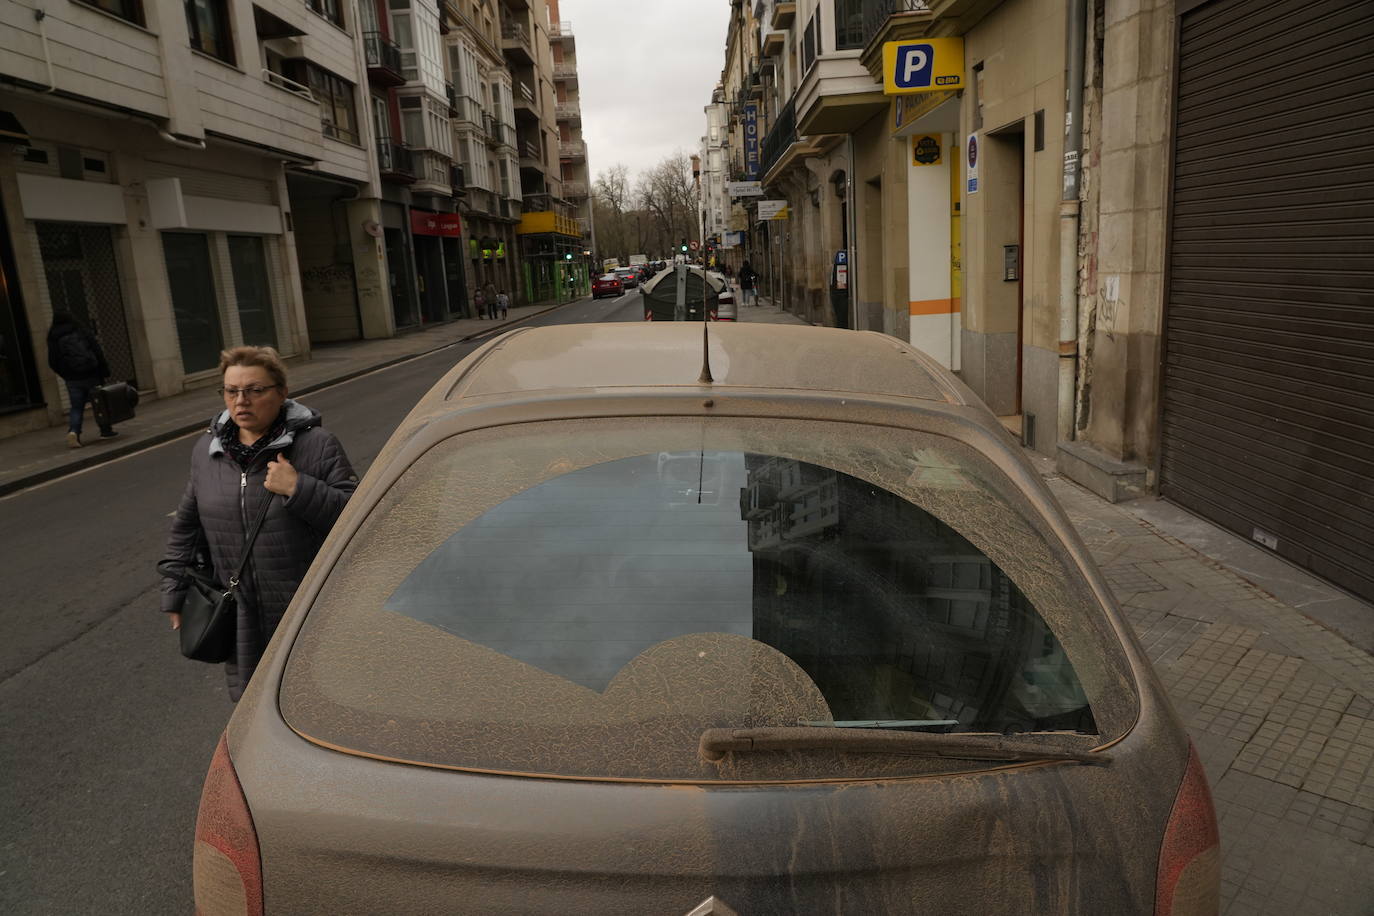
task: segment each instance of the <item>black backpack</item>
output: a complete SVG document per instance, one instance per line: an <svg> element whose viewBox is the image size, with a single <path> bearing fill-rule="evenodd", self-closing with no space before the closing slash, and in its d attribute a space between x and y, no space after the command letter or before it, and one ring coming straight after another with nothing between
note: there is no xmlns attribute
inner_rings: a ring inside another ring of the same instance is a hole
<svg viewBox="0 0 1374 916"><path fill-rule="evenodd" d="M100 360L94 349L84 335L77 331L73 331L58 339L58 352L60 363L72 379L94 378L100 374Z"/></svg>

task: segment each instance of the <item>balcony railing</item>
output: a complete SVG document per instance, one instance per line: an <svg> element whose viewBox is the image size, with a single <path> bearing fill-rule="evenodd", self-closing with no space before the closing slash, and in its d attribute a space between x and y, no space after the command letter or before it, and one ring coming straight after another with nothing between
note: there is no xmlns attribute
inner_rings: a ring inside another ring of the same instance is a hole
<svg viewBox="0 0 1374 916"><path fill-rule="evenodd" d="M798 140L794 100L789 100L779 113L763 142L760 164L760 177L767 174L789 146Z"/></svg>
<svg viewBox="0 0 1374 916"><path fill-rule="evenodd" d="M552 72L553 78L557 80L569 80L576 79L578 75L577 70L576 61L565 61L554 64Z"/></svg>
<svg viewBox="0 0 1374 916"><path fill-rule="evenodd" d="M412 153L409 148L402 144L396 144L386 137L378 138L377 148L378 152L379 171L384 175L399 176L413 180L415 176Z"/></svg>
<svg viewBox="0 0 1374 916"><path fill-rule="evenodd" d="M525 140L520 145L520 149L521 157L542 161L541 151L538 143L530 140Z"/></svg>
<svg viewBox="0 0 1374 916"><path fill-rule="evenodd" d="M559 152L560 158L567 159L584 158L586 154L585 143L582 141L564 141L559 143Z"/></svg>
<svg viewBox="0 0 1374 916"><path fill-rule="evenodd" d="M404 82L401 51L398 45L379 32L368 31L363 34L366 64L369 69L381 70L393 75Z"/></svg>
<svg viewBox="0 0 1374 916"><path fill-rule="evenodd" d="M571 21L561 21L559 22L550 23L549 33L551 38L555 38L573 37L573 31Z"/></svg>
<svg viewBox="0 0 1374 916"><path fill-rule="evenodd" d="M448 109L450 117L458 115L459 111L459 106L457 93L454 85L450 82L445 82L445 88L448 105Z"/></svg>
<svg viewBox="0 0 1374 916"><path fill-rule="evenodd" d="M580 121L580 104L576 102L562 102L555 105L555 116L557 120L576 121Z"/></svg>
<svg viewBox="0 0 1374 916"><path fill-rule="evenodd" d="M586 182L578 181L564 181L562 184L564 196L571 199L579 199L587 197L589 192L588 185Z"/></svg>
<svg viewBox="0 0 1374 916"><path fill-rule="evenodd" d="M879 32L890 17L903 13L928 11L926 0L835 0L836 28L836 49L865 48Z"/></svg>

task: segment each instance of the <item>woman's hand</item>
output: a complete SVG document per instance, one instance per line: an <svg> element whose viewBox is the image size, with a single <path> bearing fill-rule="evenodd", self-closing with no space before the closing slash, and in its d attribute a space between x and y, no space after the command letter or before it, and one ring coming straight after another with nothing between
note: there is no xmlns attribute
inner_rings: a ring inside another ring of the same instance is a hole
<svg viewBox="0 0 1374 916"><path fill-rule="evenodd" d="M289 498L294 495L297 486L298 474L291 463L283 454L279 453L275 461L270 461L267 466L267 474L264 484L265 488L271 492Z"/></svg>
<svg viewBox="0 0 1374 916"><path fill-rule="evenodd" d="M179 630L181 623L181 615L178 613L168 613L171 623L171 628L174 630Z"/></svg>

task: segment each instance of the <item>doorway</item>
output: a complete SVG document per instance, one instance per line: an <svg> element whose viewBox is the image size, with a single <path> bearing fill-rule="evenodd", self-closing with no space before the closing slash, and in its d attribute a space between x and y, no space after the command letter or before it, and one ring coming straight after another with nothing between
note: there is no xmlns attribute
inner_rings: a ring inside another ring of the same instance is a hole
<svg viewBox="0 0 1374 916"><path fill-rule="evenodd" d="M97 337L108 362L112 378L132 382L137 388L135 368L114 252L112 231L109 226L39 221L36 225L43 265L53 311L67 311Z"/></svg>
<svg viewBox="0 0 1374 916"><path fill-rule="evenodd" d="M1025 311L1024 303L1025 129L1023 120L987 133L982 152L985 183L982 283L985 294L988 336L985 354L988 403L997 415L1008 418L1003 424L1020 436L1023 392L1022 377Z"/></svg>
<svg viewBox="0 0 1374 916"><path fill-rule="evenodd" d="M399 329L414 326L419 322L412 284L410 280L411 274L409 257L406 244L406 233L400 228L386 227L384 231L387 266L395 327Z"/></svg>
<svg viewBox="0 0 1374 916"><path fill-rule="evenodd" d="M224 346L222 328L207 235L200 233L182 233L164 232L162 236L173 309L183 363L183 373L190 374L215 369Z"/></svg>

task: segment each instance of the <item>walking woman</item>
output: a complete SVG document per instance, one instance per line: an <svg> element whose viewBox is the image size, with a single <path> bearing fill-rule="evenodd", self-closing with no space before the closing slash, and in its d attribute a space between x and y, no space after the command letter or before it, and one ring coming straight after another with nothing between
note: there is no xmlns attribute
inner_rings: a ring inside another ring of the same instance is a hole
<svg viewBox="0 0 1374 916"><path fill-rule="evenodd" d="M271 502L239 586L235 649L225 668L230 696L236 703L246 687L271 636L314 557L357 484L357 478L337 438L322 427L319 412L289 399L285 366L271 347L238 347L221 353L220 366L224 407L193 447L190 476L173 521L162 566L185 568L203 559L213 568L217 582L226 583L239 565L248 533L265 504ZM182 578L162 579L162 610L170 614L172 628L178 629L186 585Z"/></svg>

